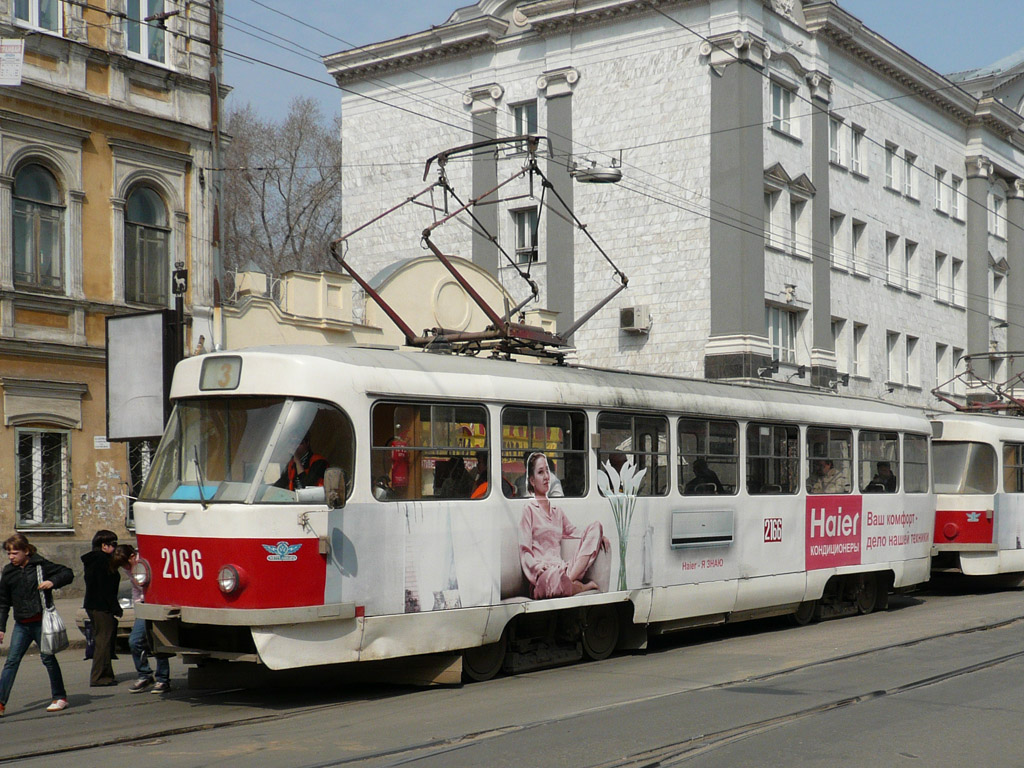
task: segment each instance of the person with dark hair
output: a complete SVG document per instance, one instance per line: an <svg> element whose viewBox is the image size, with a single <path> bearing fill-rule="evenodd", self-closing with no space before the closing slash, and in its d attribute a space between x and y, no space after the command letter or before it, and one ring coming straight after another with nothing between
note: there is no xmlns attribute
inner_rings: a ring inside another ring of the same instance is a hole
<svg viewBox="0 0 1024 768"><path fill-rule="evenodd" d="M115 532L103 529L95 533L92 542L92 550L81 557L84 566L85 584L85 594L83 606L86 610L93 627L95 638L95 647L90 678L90 686L115 686L117 682L111 663L117 626L117 620L123 613L117 596L120 578L116 565L112 563L112 557L118 542Z"/></svg>
<svg viewBox="0 0 1024 768"><path fill-rule="evenodd" d="M21 660L32 643L41 644L43 600L52 601L51 590L70 584L75 576L69 567L45 560L23 534L16 533L3 542L10 561L0 575L0 644L5 637L8 616L13 608L14 626L10 638L10 646L0 679L0 717L4 714ZM51 692L51 702L45 710L52 713L60 712L68 706L67 696L59 664L55 655L41 653L40 657L49 677ZM40 567L42 571L42 582L38 577Z"/></svg>
<svg viewBox="0 0 1024 768"><path fill-rule="evenodd" d="M570 521L561 508L551 503L549 493L552 478L545 453L535 452L526 457L528 488L535 496L524 505L519 531L521 567L530 585L530 596L535 599L572 596L581 592L599 589L599 585L591 580L584 581L584 576L601 550L610 551L610 542L604 535L600 522L594 521L581 531ZM561 543L564 538L578 540L576 551L568 562L562 559Z"/></svg>
<svg viewBox="0 0 1024 768"><path fill-rule="evenodd" d="M153 686L151 693L160 694L170 690L170 672L169 661L166 656L155 656L156 675L148 662L150 654L147 642L145 620L136 617L129 639L129 645L138 678L129 688L130 693L139 693ZM115 568L123 569L130 577L132 568L138 559L135 548L128 544L119 544L113 553L112 562ZM138 604L144 602L144 591L131 579L133 603Z"/></svg>
<svg viewBox="0 0 1024 768"><path fill-rule="evenodd" d="M721 494L725 492L718 475L710 467L704 457L697 457L693 463L694 477L684 485L684 495L698 495Z"/></svg>
<svg viewBox="0 0 1024 768"><path fill-rule="evenodd" d="M876 465L876 473L872 479L868 489L875 491L882 490L886 493L896 493L898 486L898 479L892 469L890 461L879 461Z"/></svg>
<svg viewBox="0 0 1024 768"><path fill-rule="evenodd" d="M301 439L288 463L285 471L274 485L294 491L302 488L323 486L325 473L328 466L327 459L312 450L310 434L306 433Z"/></svg>

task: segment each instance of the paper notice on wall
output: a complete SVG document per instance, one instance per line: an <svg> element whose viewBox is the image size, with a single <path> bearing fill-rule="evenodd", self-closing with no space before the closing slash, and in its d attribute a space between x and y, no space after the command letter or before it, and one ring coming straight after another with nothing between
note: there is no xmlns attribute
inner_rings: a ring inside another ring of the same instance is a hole
<svg viewBox="0 0 1024 768"><path fill-rule="evenodd" d="M22 80L24 45L24 40L0 39L0 86L17 86L21 84Z"/></svg>
<svg viewBox="0 0 1024 768"><path fill-rule="evenodd" d="M111 445L104 435L93 435L94 443L94 450L110 450Z"/></svg>

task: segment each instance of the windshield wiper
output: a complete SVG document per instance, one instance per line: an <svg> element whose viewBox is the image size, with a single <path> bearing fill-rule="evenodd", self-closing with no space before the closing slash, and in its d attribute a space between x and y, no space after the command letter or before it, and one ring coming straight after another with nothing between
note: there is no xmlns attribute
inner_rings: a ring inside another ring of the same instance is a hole
<svg viewBox="0 0 1024 768"><path fill-rule="evenodd" d="M198 453L198 446L194 446L194 455L193 460L199 481L198 490L201 504L204 509L207 509L209 503L205 497L204 491L205 479L200 464Z"/></svg>

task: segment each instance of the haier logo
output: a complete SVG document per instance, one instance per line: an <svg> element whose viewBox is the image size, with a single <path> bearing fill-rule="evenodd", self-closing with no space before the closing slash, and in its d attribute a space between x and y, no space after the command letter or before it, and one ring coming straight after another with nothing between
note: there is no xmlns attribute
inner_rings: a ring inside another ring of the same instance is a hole
<svg viewBox="0 0 1024 768"><path fill-rule="evenodd" d="M806 521L806 566L808 570L858 564L861 562L861 496L817 496L807 498Z"/></svg>

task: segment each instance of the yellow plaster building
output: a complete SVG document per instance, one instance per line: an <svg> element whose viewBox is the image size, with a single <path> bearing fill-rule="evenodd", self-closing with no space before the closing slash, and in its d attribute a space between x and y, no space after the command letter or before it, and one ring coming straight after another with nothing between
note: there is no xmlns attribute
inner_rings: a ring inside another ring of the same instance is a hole
<svg viewBox="0 0 1024 768"><path fill-rule="evenodd" d="M48 556L76 567L97 528L129 534L127 496L146 459L145 447L106 441L105 319L113 315L173 307L172 272L178 262L190 273L185 305L192 336L214 342L213 307L215 269L213 172L214 110L225 94L215 80L210 51L217 49L220 0L91 0L86 4L51 0L0 0L0 32L6 53L23 41L21 84L0 85L0 501L0 532L22 531Z"/></svg>

